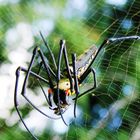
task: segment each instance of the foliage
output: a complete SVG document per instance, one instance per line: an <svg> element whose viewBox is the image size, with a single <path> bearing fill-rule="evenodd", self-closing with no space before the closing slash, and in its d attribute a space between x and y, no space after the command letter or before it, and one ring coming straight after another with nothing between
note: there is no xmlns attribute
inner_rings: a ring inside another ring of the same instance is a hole
<svg viewBox="0 0 140 140"><path fill-rule="evenodd" d="M71 6L71 8L74 12L69 16L67 9L69 9L71 5L70 0L64 0L60 2L56 1L49 1L47 2L43 0L37 1L29 0L31 1L23 0L19 0L18 2L12 3L10 0L0 6L0 60L1 67L5 64L9 65L11 63L14 65L11 61L10 53L17 48L23 48L20 46L12 46L7 40L8 33L11 29L15 29L21 23L25 23L31 26L33 34L34 41L33 45L26 49L26 51L31 52L32 48L38 43L47 57L48 54L47 50L43 44L39 35L39 31L42 31L52 50L56 59L59 48L59 39L65 39L69 56L69 60L71 60L71 53L76 52L78 56L83 53L86 49L94 43L99 46L105 38L117 36L132 35L138 35L140 29L138 20L140 19L139 9L135 9L139 3L138 0L129 1L122 7L113 6L102 0L101 1L91 0L86 1L88 7L82 16L80 9L76 10ZM125 41L122 43L118 42L106 47L104 55L100 54L94 65L98 72L97 79L99 83L97 89L92 92L97 96L88 95L78 100L78 104L82 109L83 115L76 119L69 128L68 132L62 134L56 133L49 124L50 129L47 127L42 130L38 136L41 140L52 139L77 139L84 140L88 138L97 140L104 139L113 139L126 140L133 136L135 131L130 134L130 131L137 129L139 126L139 117L140 113L139 106L139 94L140 89L138 85L140 82L140 72L139 55L136 56L139 51L139 42ZM0 119L2 123L0 126L0 137L4 140L11 140L16 138L20 140L31 139L31 138L19 125L18 119L12 126L8 126L7 119L2 116ZM28 117L30 110L27 106L22 106L21 108L24 118ZM131 28L121 27L125 19L129 19L133 23ZM133 95L128 97L123 93L125 86L130 86L130 89ZM113 123L117 117L122 124L115 126ZM33 92L38 96L36 84L32 85ZM100 115L100 111L108 112L112 115L105 115L105 117ZM10 108L10 116L14 111L14 107ZM34 71L37 70L38 63L35 66ZM46 29L46 25L51 28L50 30ZM49 63L52 58L48 56ZM30 62L26 60L25 65ZM128 15L125 13L129 9ZM14 94L11 90L9 94ZM92 81L90 78L86 81ZM32 79L31 84L33 83L34 79ZM113 108L115 104L117 108ZM1 72L0 75L2 76L3 72ZM111 108L115 109L112 112ZM37 62L39 62L38 57ZM42 74L44 75L43 70Z"/></svg>

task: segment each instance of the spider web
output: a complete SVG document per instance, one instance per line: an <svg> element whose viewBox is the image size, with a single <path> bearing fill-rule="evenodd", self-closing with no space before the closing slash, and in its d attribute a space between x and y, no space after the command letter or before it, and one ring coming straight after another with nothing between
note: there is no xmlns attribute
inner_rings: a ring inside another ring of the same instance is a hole
<svg viewBox="0 0 140 140"><path fill-rule="evenodd" d="M13 65L12 70L13 74L15 69L19 64L27 68L32 54L31 52L33 44L38 44L41 48L48 59L48 63L52 61L38 33L40 30L47 38L50 46L57 60L59 48L59 40L62 38L66 39L68 55L71 61L71 53L75 52L77 56L81 54L93 44L96 44L97 48L107 37L117 37L135 35L140 35L140 24L139 20L140 16L140 3L138 0L124 1L117 3L110 0L103 1L103 0L94 1L86 0L77 1L76 0L63 2L66 4L55 2L49 2L47 3L43 1L33 2L18 2L14 4L10 2L10 6L6 8L4 12L1 12L2 17L6 16L8 22L4 21L1 27L1 33L4 32L2 28L6 28L6 33L0 38L3 39L5 35L6 44L9 48L9 59ZM125 41L117 42L107 45L100 53L92 66L96 70L97 82L97 88L89 94L82 97L78 100L77 111L77 118L73 121L73 104L70 105L70 109L67 110L64 118L68 123L73 122L69 127L65 126L61 119L53 121L47 119L36 111L31 108L22 97L19 97L19 101L21 109L21 112L25 113L24 119L27 124L40 139L46 139L46 137L60 139L107 139L128 139L137 140L140 138L139 133L139 116L140 112L139 107L140 100L139 95L139 67L140 41L136 40L127 40ZM48 115L57 117L46 107L46 101L38 84L35 78L30 77L28 87L29 96L33 103L37 105L41 110L46 111ZM80 88L80 92L90 87L94 83L91 75L84 82ZM12 52L24 53L23 61L12 61ZM18 119L11 119L7 117L6 120L7 125L17 124ZM38 70L38 65L40 61L40 57L37 57L33 68L34 72ZM23 43L24 36L31 34L29 33L32 32L35 37L35 42L32 37L28 42L26 37ZM9 63L2 65L1 74L5 76L4 70ZM45 70L42 68L41 74L45 79L46 75ZM14 31L14 35L17 39L10 39L12 31ZM48 88L44 83L41 84L47 92ZM17 131L20 127L23 131L25 129L21 126L16 125ZM17 8L21 4L22 6L21 11ZM13 111L11 118L17 113ZM34 11L30 12L32 6ZM62 64L62 69L64 66L64 61ZM24 15L22 10L26 11ZM4 42L1 47L4 48ZM24 32L27 28L28 32ZM5 14L10 12L12 14ZM5 4L9 3L8 0ZM13 10L13 4L15 7ZM24 76L19 79L23 79ZM13 138L16 136L10 136ZM18 48L12 46L14 45Z"/></svg>

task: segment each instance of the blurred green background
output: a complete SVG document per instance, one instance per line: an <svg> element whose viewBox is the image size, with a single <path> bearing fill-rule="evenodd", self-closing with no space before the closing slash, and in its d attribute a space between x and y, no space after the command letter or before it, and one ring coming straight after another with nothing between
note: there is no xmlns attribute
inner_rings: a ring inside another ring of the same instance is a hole
<svg viewBox="0 0 140 140"><path fill-rule="evenodd" d="M28 67L29 62L32 55L32 51L36 44L40 46L50 63L51 59L46 48L44 45L39 34L40 30L48 42L57 60L60 39L65 39L66 41L69 58L71 62L71 53L77 53L77 56L81 54L93 44L100 45L104 39L111 37L116 37L134 35L140 35L140 0L80 0L46 0L0 0L0 140L29 140L33 138L29 135L20 121L18 116L14 108L14 101L15 71L18 66ZM77 117L69 127L65 126L61 119L53 121L44 117L30 107L21 96L19 91L19 102L22 115L31 131L41 140L59 140L63 139L92 140L130 140L140 140L140 122L139 124L140 116L140 90L139 86L140 80L140 41L131 41L117 42L105 47L105 50L102 50L93 65L97 74L97 83L98 87L92 92L95 96L91 94L84 96L78 100L77 113ZM36 79L30 79L30 83L28 86L28 91L33 102L41 109L44 110L45 106L44 99L39 88L34 81ZM73 121L73 107L71 107L66 116L64 116L67 122ZM92 76L87 78L83 84L81 90L87 89L89 84L93 83ZM34 67L34 70L36 70L40 61L37 57ZM24 73L21 77L21 84L24 76ZM49 115L51 112L47 110ZM45 76L45 73L42 69L42 71ZM49 65L53 67L51 63ZM46 85L43 85L47 89Z"/></svg>

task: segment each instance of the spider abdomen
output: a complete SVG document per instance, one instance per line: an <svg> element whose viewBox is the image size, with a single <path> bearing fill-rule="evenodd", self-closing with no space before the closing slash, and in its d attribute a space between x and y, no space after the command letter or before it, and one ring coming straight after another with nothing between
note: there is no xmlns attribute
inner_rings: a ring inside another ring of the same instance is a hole
<svg viewBox="0 0 140 140"><path fill-rule="evenodd" d="M79 56L76 62L76 66L77 72L78 77L79 77L85 72L92 61L96 54L98 49L97 48L94 44L93 46L88 49L85 53Z"/></svg>

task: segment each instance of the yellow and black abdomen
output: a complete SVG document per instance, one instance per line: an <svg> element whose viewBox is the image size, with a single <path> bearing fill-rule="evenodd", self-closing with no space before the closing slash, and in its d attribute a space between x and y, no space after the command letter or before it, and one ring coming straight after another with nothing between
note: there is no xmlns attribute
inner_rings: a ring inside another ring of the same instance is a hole
<svg viewBox="0 0 140 140"><path fill-rule="evenodd" d="M82 77L81 76L87 69L89 65L90 65L96 54L98 49L97 48L95 45L90 48L83 54L79 56L76 62L76 68L78 77Z"/></svg>

